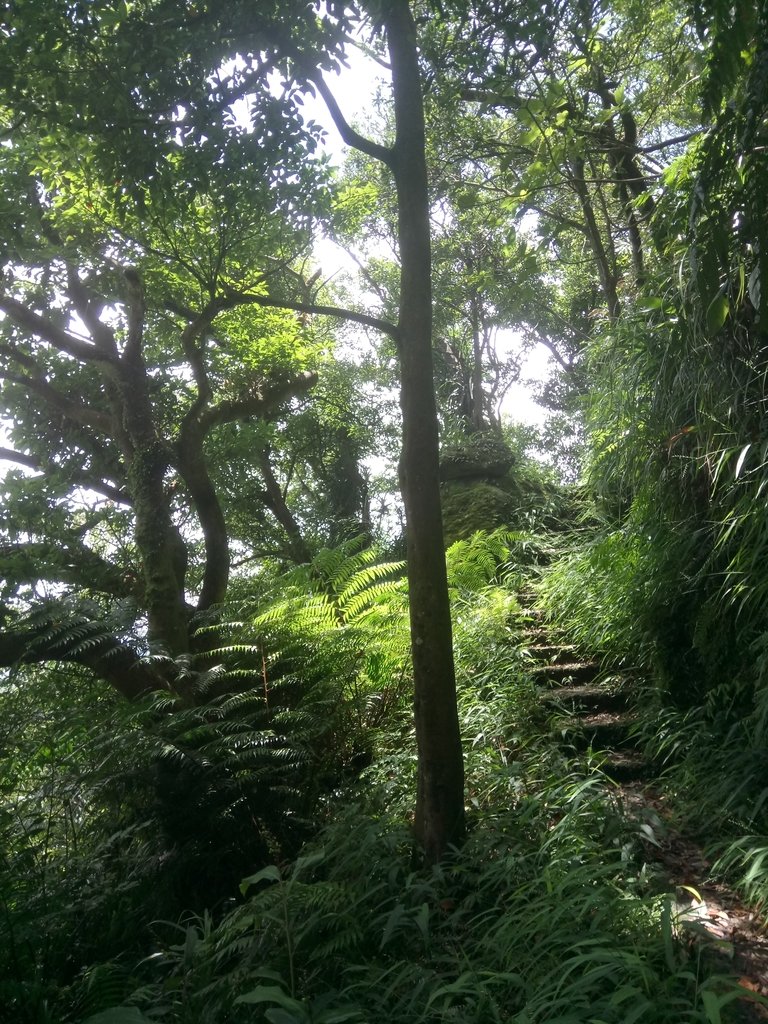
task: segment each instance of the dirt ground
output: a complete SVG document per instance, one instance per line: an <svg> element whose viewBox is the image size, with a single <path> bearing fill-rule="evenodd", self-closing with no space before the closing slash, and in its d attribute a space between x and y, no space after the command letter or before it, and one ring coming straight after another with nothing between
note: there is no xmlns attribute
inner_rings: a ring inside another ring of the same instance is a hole
<svg viewBox="0 0 768 1024"><path fill-rule="evenodd" d="M748 907L732 889L711 880L711 866L700 846L670 826L665 797L650 787L636 783L618 787L617 797L620 807L640 824L641 832L647 835L644 844L649 862L659 866L668 889L675 892L679 927L690 934L692 944L700 943L706 952L726 973L735 975L745 992L744 999L736 1001L738 1020L747 1023L768 1021L768 917Z"/></svg>

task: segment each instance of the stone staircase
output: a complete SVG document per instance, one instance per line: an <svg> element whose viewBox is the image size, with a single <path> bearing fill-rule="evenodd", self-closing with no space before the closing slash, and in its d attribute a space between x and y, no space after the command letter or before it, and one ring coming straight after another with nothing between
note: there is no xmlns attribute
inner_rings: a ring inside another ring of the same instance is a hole
<svg viewBox="0 0 768 1024"><path fill-rule="evenodd" d="M651 767L637 748L631 732L635 719L631 709L630 695L633 681L631 672L607 670L597 662L581 658L571 645L555 643L531 595L523 594L520 601L524 608L526 649L533 660L532 675L537 685L553 738L565 748L580 751L592 750L606 757L602 769L608 777L619 783L638 781L647 777Z"/></svg>

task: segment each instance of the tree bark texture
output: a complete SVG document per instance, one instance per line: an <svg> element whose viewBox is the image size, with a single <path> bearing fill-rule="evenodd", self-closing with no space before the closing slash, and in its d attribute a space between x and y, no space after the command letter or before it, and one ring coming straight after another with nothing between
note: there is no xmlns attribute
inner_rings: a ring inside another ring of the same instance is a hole
<svg viewBox="0 0 768 1024"><path fill-rule="evenodd" d="M423 108L416 42L416 29L408 0L387 0L382 7L392 70L396 132L390 163L394 174L398 200L398 231L401 263L399 329L403 439L400 472L406 514L411 635L413 659L415 725L418 749L418 779L415 831L429 861L438 861L450 844L460 842L464 827L463 760L457 708L450 611L443 540L439 484L439 443L432 359L431 251Z"/></svg>
<svg viewBox="0 0 768 1024"><path fill-rule="evenodd" d="M600 282L606 302L610 320L615 323L620 313L620 302L618 297L617 280L614 261L610 260L595 215L585 178L583 157L574 153L569 160L569 167L571 174L571 184L578 197L584 218L587 234L597 266Z"/></svg>
<svg viewBox="0 0 768 1024"><path fill-rule="evenodd" d="M125 436L129 489L132 495L135 518L134 538L144 571L146 604L150 639L163 645L173 657L189 651L188 612L184 597L184 583L186 568L186 549L174 525L164 486L164 477L169 465L169 450L156 431L146 368L140 351L127 349L121 358L116 382L120 400L119 412Z"/></svg>

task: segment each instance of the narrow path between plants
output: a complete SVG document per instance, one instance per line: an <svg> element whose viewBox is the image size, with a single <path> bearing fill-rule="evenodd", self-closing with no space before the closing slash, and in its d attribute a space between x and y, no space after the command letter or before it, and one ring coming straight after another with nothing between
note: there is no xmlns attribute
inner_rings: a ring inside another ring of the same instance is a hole
<svg viewBox="0 0 768 1024"><path fill-rule="evenodd" d="M535 606L533 595L525 591L520 595L525 617L525 646L533 660L532 673L546 711L553 740L570 751L599 754L602 772L615 787L612 795L621 813L638 824L647 860L656 866L667 889L674 892L679 924L693 943L700 943L705 955L715 957L724 971L735 974L743 988L768 998L768 923L765 916L747 906L733 889L710 878L710 864L700 844L677 829L653 767L637 745L631 728L636 720L630 697L636 675L630 670L612 670L579 655L574 647L554 640L540 609ZM746 998L739 1003L738 1020L748 1023L768 1020L768 1008Z"/></svg>

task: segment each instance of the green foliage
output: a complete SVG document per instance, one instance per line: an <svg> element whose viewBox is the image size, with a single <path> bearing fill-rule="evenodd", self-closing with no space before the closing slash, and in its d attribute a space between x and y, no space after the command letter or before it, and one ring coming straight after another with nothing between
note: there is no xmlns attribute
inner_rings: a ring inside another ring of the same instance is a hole
<svg viewBox="0 0 768 1024"><path fill-rule="evenodd" d="M148 1013L162 1001L168 1021L264 1020L279 1024L315 1021L515 1021L626 1022L629 1006L634 1021L715 1021L715 1011L741 993L723 978L707 978L701 960L678 941L685 925L675 919L668 898L643 895L643 880L630 856L632 837L608 805L599 780L569 773L539 751L522 751L496 732L511 704L498 692L485 714L474 700L486 732L474 740L496 763L486 760L478 776L496 784L472 796L478 814L466 847L436 869L413 870L408 832L390 822L386 777L392 765L372 771L365 805L347 807L307 852L285 871L272 866L244 880L245 901L212 929L192 920L180 937L165 944L154 965L158 980L136 992L132 1001Z"/></svg>
<svg viewBox="0 0 768 1024"><path fill-rule="evenodd" d="M408 711L411 693L407 593L401 566L360 542L316 550L370 527L361 458L384 428L353 397L372 377L329 360L330 334L294 312L258 308L258 298L316 300L316 274L305 258L311 224L331 208L316 127L297 118L311 53L326 72L338 67L349 25L365 19L354 6L266 3L174 4L39 1L9 11L0 88L4 294L1 395L21 462L41 475L5 478L2 618L41 629L20 657L128 658L164 689L124 708L81 671L17 667L0 682L0 728L6 753L0 772L0 1017L25 1024L449 1021L716 1023L739 992L725 979L709 978L668 899L650 893L630 825L617 814L600 776L541 747L513 587L554 553L550 531L577 526L584 509L516 444L516 461L482 429L499 427L497 401L518 369L493 347L500 326L549 345L563 373L547 391L549 405L570 411L587 390L591 484L603 530L580 534L540 584L547 610L582 650L642 666L650 674L638 735L687 798L691 823L729 819L716 842L720 871L739 874L753 899L767 899L766 736L768 721L766 334L766 4L698 4L699 48L683 15L668 4L582 4L518 5L514 19L496 3L426 5L420 49L430 79L438 386L449 423L459 420L480 455L472 484L461 452L444 499L470 828L467 844L435 869L417 868L406 820L418 762ZM136 496L122 492L131 445L112 429L134 406L113 404L117 380L56 343L75 316L121 358L141 318L150 451L162 461L157 490L191 566L174 593L199 587L205 568L200 510L222 511L237 564L236 604L183 618L194 654L147 653L138 546L130 538ZM392 240L394 195L361 158L336 195L337 235ZM317 402L261 409L262 389L318 369ZM198 411L212 429L184 494L180 412L191 434ZM396 308L397 266L377 254L366 283L387 316ZM693 84L702 68L711 127L684 153L667 135L701 128ZM36 618L18 619L49 579L54 600ZM248 94L249 131L233 119L233 100ZM83 498L89 486L122 511ZM269 559L306 563L281 575Z"/></svg>
<svg viewBox="0 0 768 1024"><path fill-rule="evenodd" d="M3 946L4 970L20 989L9 989L10 1006L35 1002L25 987L37 972L52 986L73 981L67 973L76 965L143 946L151 916L176 917L183 906L216 906L252 864L292 855L314 828L320 813L318 801L355 775L371 758L370 730L398 707L408 675L407 611L401 565L381 564L375 551L323 551L312 566L278 582L246 625L229 622L203 628L199 636L206 653L171 664L167 656L151 656L157 673L188 678L196 703L187 707L163 692L135 706L122 706L76 675L25 670L1 692L5 738L2 828L7 858L3 870L9 943ZM92 625L64 621L52 624L48 645L104 643L103 636L94 638Z"/></svg>
<svg viewBox="0 0 768 1024"><path fill-rule="evenodd" d="M83 687L83 678L34 672L2 692L6 744L13 736L17 755L4 766L1 824L7 857L2 872L6 929L3 994L14 1021L163 1022L353 1022L453 1020L625 1022L628 1006L639 1022L707 1021L737 993L727 979L709 978L666 897L651 894L641 862L634 860L634 829L618 813L600 775L568 762L539 740L537 700L520 643L521 613L513 590L525 569L527 538L499 532L458 541L447 553L458 667L459 708L465 754L470 829L468 843L437 868L416 868L406 819L416 766L414 737L407 721L408 638L402 566L353 545L321 552L311 565L260 583L261 599L240 622L207 627L211 651L189 668L207 702L185 709L166 696L129 710ZM323 818L326 826L296 857L298 842ZM369 764L357 782L366 745Z"/></svg>
<svg viewBox="0 0 768 1024"><path fill-rule="evenodd" d="M334 758L340 759L334 771L352 771L371 760L371 731L398 708L410 682L410 642L404 564L383 561L380 551L372 547L360 549L361 541L354 541L335 549L322 549L311 563L277 578L251 611L252 629L263 653L265 678L271 676L272 666L296 672L310 690L317 684L327 727L327 741Z"/></svg>
<svg viewBox="0 0 768 1024"><path fill-rule="evenodd" d="M585 653L620 659L633 656L640 646L638 614L645 604L642 592L638 590L639 579L637 546L619 530L599 537L588 544L578 543L574 550L562 556L545 574L540 585L540 593L544 608L557 627Z"/></svg>

